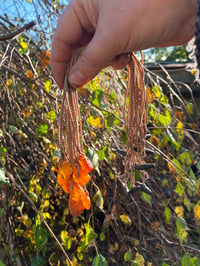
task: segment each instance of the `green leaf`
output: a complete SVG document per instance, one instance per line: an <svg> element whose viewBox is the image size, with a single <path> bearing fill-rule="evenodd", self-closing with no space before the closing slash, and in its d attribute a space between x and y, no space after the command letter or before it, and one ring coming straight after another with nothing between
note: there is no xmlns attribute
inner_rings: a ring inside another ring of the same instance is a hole
<svg viewBox="0 0 200 266"><path fill-rule="evenodd" d="M169 126L171 124L172 118L171 112L170 112L167 108L165 112L168 124Z"/></svg>
<svg viewBox="0 0 200 266"><path fill-rule="evenodd" d="M142 191L141 196L142 194L142 199L146 202L152 207L151 197L152 196L147 193Z"/></svg>
<svg viewBox="0 0 200 266"><path fill-rule="evenodd" d="M191 258L189 257L187 253L186 252L182 259L181 264L183 266L198 266L198 261L197 257Z"/></svg>
<svg viewBox="0 0 200 266"><path fill-rule="evenodd" d="M71 237L69 236L67 231L66 230L62 230L64 231L61 231L61 239L65 248L68 250L70 250L71 249L72 241Z"/></svg>
<svg viewBox="0 0 200 266"><path fill-rule="evenodd" d="M105 122L105 126L108 130L109 132L111 128L115 125L119 124L119 119L116 118L114 114L109 114L107 115L106 116Z"/></svg>
<svg viewBox="0 0 200 266"><path fill-rule="evenodd" d="M124 257L124 261L127 262L133 259L132 252L130 248L126 253L125 251Z"/></svg>
<svg viewBox="0 0 200 266"><path fill-rule="evenodd" d="M168 103L168 97L166 95L162 95L160 99L160 103L164 105L167 105Z"/></svg>
<svg viewBox="0 0 200 266"><path fill-rule="evenodd" d="M97 254L94 259L92 263L92 266L107 266L106 260L101 254Z"/></svg>
<svg viewBox="0 0 200 266"><path fill-rule="evenodd" d="M100 241L104 241L106 237L104 232L101 232L99 236Z"/></svg>
<svg viewBox="0 0 200 266"><path fill-rule="evenodd" d="M37 256L33 258L32 261L31 266L45 266L46 265L46 261L41 257L39 256Z"/></svg>
<svg viewBox="0 0 200 266"><path fill-rule="evenodd" d="M9 180L7 176L6 178L5 172L3 168L0 168L0 184L5 184L10 185L10 181Z"/></svg>
<svg viewBox="0 0 200 266"><path fill-rule="evenodd" d="M38 201L38 197L37 194L31 191L29 191L29 196L33 202L37 202Z"/></svg>
<svg viewBox="0 0 200 266"><path fill-rule="evenodd" d="M88 224L85 224L86 233L85 236L84 240L81 245L82 252L83 251L84 251L92 240L97 238L98 236L94 231L92 227Z"/></svg>
<svg viewBox="0 0 200 266"><path fill-rule="evenodd" d="M0 208L0 219L4 211L4 208Z"/></svg>
<svg viewBox="0 0 200 266"><path fill-rule="evenodd" d="M170 266L170 265L166 263L162 263L162 266Z"/></svg>
<svg viewBox="0 0 200 266"><path fill-rule="evenodd" d="M160 98L161 96L162 90L159 86L155 85L152 89L152 91L154 95L156 98Z"/></svg>
<svg viewBox="0 0 200 266"><path fill-rule="evenodd" d="M52 110L48 112L47 115L47 119L51 120L52 124L56 118L56 114L54 110Z"/></svg>
<svg viewBox="0 0 200 266"><path fill-rule="evenodd" d="M171 218L171 213L170 209L166 206L164 211L164 215L166 223L169 224L170 224Z"/></svg>
<svg viewBox="0 0 200 266"><path fill-rule="evenodd" d="M185 192L183 185L178 181L177 183L176 190L177 193L181 198L182 196Z"/></svg>
<svg viewBox="0 0 200 266"><path fill-rule="evenodd" d="M108 153L108 147L106 146L104 146L103 149L99 150L98 152L98 156L100 161L103 161L106 156L107 158L109 154Z"/></svg>
<svg viewBox="0 0 200 266"><path fill-rule="evenodd" d="M107 100L108 98L109 102L113 103L116 97L115 93L113 90L111 93L107 95Z"/></svg>
<svg viewBox="0 0 200 266"><path fill-rule="evenodd" d="M104 91L99 89L95 89L92 94L92 102L95 106L103 108L105 108L105 105L102 105L101 102L103 98L104 94Z"/></svg>
<svg viewBox="0 0 200 266"><path fill-rule="evenodd" d="M0 258L0 266L6 266L2 261Z"/></svg>
<svg viewBox="0 0 200 266"><path fill-rule="evenodd" d="M193 104L192 103L188 103L186 106L186 108L189 114L193 114Z"/></svg>
<svg viewBox="0 0 200 266"><path fill-rule="evenodd" d="M36 248L38 252L41 248L43 252L43 254L44 254L46 250L47 240L48 242L48 237L46 231L47 230L44 230L40 225L36 226L35 237Z"/></svg>
<svg viewBox="0 0 200 266"><path fill-rule="evenodd" d="M86 154L86 155L88 158L92 163L94 168L98 173L100 176L100 172L98 167L99 163L99 159L98 155L94 149L93 148L89 148Z"/></svg>
<svg viewBox="0 0 200 266"><path fill-rule="evenodd" d="M36 129L36 133L39 138L41 136L48 133L48 125L46 124L42 124L37 128Z"/></svg>
<svg viewBox="0 0 200 266"><path fill-rule="evenodd" d="M186 239L188 234L186 230L188 229L186 222L183 217L177 217L176 222L177 235L181 244L182 244L185 239Z"/></svg>
<svg viewBox="0 0 200 266"><path fill-rule="evenodd" d="M168 124L168 118L165 116L161 114L158 114L158 119L162 126L163 125L165 128Z"/></svg>
<svg viewBox="0 0 200 266"><path fill-rule="evenodd" d="M172 161L176 170L178 173L182 173L181 169L179 168L182 168L180 162L175 158L173 158Z"/></svg>
<svg viewBox="0 0 200 266"><path fill-rule="evenodd" d="M186 165L186 166L190 166L192 163L193 158L193 154L190 152L185 151L181 153L179 157L181 162L182 163Z"/></svg>
<svg viewBox="0 0 200 266"><path fill-rule="evenodd" d="M104 201L102 192L98 189L96 193L93 198L94 201L97 207L99 207L102 211L103 209L103 207Z"/></svg>

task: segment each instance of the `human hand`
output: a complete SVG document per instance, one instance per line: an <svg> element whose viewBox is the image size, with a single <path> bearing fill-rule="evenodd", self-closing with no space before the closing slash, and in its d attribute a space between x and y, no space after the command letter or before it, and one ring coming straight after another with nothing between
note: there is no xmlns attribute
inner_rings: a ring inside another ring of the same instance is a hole
<svg viewBox="0 0 200 266"><path fill-rule="evenodd" d="M194 36L197 7L197 0L127 0L123 1L119 0L72 0L59 19L53 41L51 56L51 67L56 81L61 89L62 88L67 64L73 52L81 46L85 46L85 48L72 68L69 74L69 81L72 86L79 87L83 85L94 77L104 67L111 65L115 68L123 68L128 62L128 53L131 52L145 49L151 47L160 46L180 45L186 43Z"/></svg>

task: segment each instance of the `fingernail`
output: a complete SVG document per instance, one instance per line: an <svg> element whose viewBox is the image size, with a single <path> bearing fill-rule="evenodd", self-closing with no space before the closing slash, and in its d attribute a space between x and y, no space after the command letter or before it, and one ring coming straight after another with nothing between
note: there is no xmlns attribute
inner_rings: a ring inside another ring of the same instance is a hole
<svg viewBox="0 0 200 266"><path fill-rule="evenodd" d="M73 87L77 87L82 85L87 82L87 77L85 77L85 76L80 70L76 70L72 72L69 76L69 82Z"/></svg>

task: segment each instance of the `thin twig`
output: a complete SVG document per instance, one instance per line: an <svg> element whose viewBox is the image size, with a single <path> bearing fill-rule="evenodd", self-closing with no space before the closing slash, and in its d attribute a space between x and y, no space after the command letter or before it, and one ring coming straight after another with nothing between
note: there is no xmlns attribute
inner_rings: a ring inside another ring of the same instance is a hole
<svg viewBox="0 0 200 266"><path fill-rule="evenodd" d="M28 30L34 26L35 25L36 25L35 21L31 21L30 23L26 24L21 28L11 33L9 33L6 35L1 35L0 37L0 41L5 41L11 39L24 32Z"/></svg>

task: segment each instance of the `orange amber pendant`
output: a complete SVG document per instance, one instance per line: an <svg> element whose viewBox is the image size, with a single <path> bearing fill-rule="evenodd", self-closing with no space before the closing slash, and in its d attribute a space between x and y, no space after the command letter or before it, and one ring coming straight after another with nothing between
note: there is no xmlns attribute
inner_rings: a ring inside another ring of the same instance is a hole
<svg viewBox="0 0 200 266"><path fill-rule="evenodd" d="M84 209L89 209L90 207L90 201L89 194L85 186L90 180L90 176L87 174L90 173L93 169L93 165L85 155L81 154L79 159L77 168L73 169L67 161L63 161L60 166L57 172L58 174L57 173L58 182L65 192L70 194L69 201L69 207L71 214L75 217L80 216Z"/></svg>

